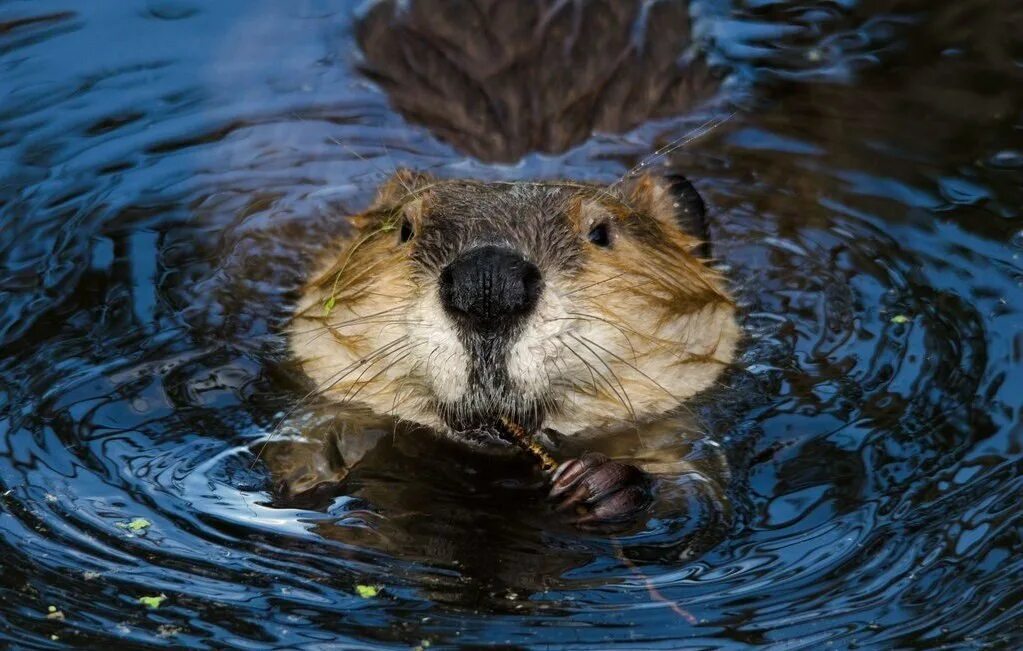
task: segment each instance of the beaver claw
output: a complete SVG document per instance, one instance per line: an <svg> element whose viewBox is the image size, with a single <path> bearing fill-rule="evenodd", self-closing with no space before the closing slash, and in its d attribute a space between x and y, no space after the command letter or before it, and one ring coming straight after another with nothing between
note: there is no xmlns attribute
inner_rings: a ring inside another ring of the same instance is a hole
<svg viewBox="0 0 1023 651"><path fill-rule="evenodd" d="M557 469L552 479L551 498L557 502L555 509L560 512L573 511L578 514L575 524L583 528L594 529L625 525L635 520L652 502L653 481L646 473L636 466L610 460L606 456L595 453L587 453L581 457L564 462Z"/></svg>

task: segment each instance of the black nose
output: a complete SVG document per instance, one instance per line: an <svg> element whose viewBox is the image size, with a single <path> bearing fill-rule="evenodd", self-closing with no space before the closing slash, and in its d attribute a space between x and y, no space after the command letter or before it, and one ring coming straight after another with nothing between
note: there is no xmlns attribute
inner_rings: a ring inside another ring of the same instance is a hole
<svg viewBox="0 0 1023 651"><path fill-rule="evenodd" d="M467 321L469 326L481 330L495 330L511 324L513 319L527 315L536 305L542 286L541 274L537 266L515 251L487 244L463 253L443 269L440 276L440 295L443 306L454 317Z"/></svg>

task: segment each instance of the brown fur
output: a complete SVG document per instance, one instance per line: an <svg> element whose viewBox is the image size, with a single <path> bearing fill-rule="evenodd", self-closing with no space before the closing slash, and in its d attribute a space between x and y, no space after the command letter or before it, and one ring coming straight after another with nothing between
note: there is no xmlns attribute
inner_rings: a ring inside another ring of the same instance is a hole
<svg viewBox="0 0 1023 651"><path fill-rule="evenodd" d="M692 254L700 241L679 229L674 202L664 183L646 176L613 189L574 182L512 183L445 181L402 171L381 188L373 207L353 219L354 232L339 242L304 289L289 335L292 350L323 396L338 404L360 404L375 412L445 431L454 416L479 409L520 422L533 420L568 434L621 428L652 420L675 408L712 383L731 360L738 336L733 305L721 276ZM436 300L438 271L458 253L482 240L503 242L522 252L543 271L545 290L536 314L505 348L490 379L483 361L474 358L471 343L461 344ZM597 222L610 225L613 245L603 249L586 241L587 232ZM398 242L403 223L416 233L409 243Z"/></svg>
<svg viewBox="0 0 1023 651"><path fill-rule="evenodd" d="M392 106L408 120L423 125L461 151L484 160L513 161L531 152L562 152L588 139L595 132L624 132L653 118L685 114L716 93L719 83L693 41L688 3L672 1L593 0L566 2L562 0L447 2L443 0L417 0L406 2L387 0L375 3L360 22L357 33L363 56L361 63L364 72L387 92Z"/></svg>

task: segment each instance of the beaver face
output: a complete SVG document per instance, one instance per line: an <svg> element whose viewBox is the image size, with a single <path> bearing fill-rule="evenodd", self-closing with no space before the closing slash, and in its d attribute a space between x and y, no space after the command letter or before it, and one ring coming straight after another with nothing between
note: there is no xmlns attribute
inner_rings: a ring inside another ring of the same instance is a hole
<svg viewBox="0 0 1023 651"><path fill-rule="evenodd" d="M528 428L550 427L566 434L639 422L671 410L711 384L732 358L738 335L733 306L721 277L693 255L700 242L679 227L677 200L666 184L646 176L616 189L573 183L490 183L438 180L401 171L381 189L374 207L354 219L355 233L339 243L320 273L305 287L289 333L291 348L322 394L339 403L353 403L475 441L482 427L503 416Z"/></svg>

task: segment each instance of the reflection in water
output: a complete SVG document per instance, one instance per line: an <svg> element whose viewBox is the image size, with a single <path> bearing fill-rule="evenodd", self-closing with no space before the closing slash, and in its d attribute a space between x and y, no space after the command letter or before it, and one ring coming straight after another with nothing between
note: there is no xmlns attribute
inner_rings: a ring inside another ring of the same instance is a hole
<svg viewBox="0 0 1023 651"><path fill-rule="evenodd" d="M616 642L642 648L759 643L880 647L1019 646L1023 465L1020 419L1023 275L1023 51L1019 3L862 0L858 3L748 3L729 11L706 2L694 4L695 28L713 66L727 66L752 97L728 124L670 154L669 163L693 179L713 210L715 250L743 298L748 344L726 387L696 404L704 425L736 458L735 523L723 543L693 562L666 558L659 543L675 522L655 517L646 531L617 541L587 536L540 521L530 474L512 464L489 468L426 440L385 437L341 494L303 508L275 508L266 471L251 453L301 396L276 333L307 262L396 165L489 179L568 177L606 182L722 109L641 124L626 134L565 139L575 148L492 167L455 151L451 134L406 123L389 105L400 102L352 71L375 62L347 3L193 5L181 2L9 5L0 10L0 69L6 94L0 104L0 346L0 543L5 558L0 590L4 642L15 646L116 644L227 647L498 644L590 648ZM158 610L145 610L139 596L168 595ZM381 586L376 598L358 597L358 584ZM138 532L122 526L136 517L151 523ZM661 113L640 111L625 127Z"/></svg>
<svg viewBox="0 0 1023 651"><path fill-rule="evenodd" d="M411 122L427 125L433 133L461 151L481 159L513 162L534 151L559 153L585 141L594 132L624 132L649 119L681 115L712 96L720 85L694 42L689 8L682 2L608 2L568 3L550 0L515 5L491 0L460 6L430 0L377 3L358 24L357 36L366 57L361 67L387 93L390 104Z"/></svg>

